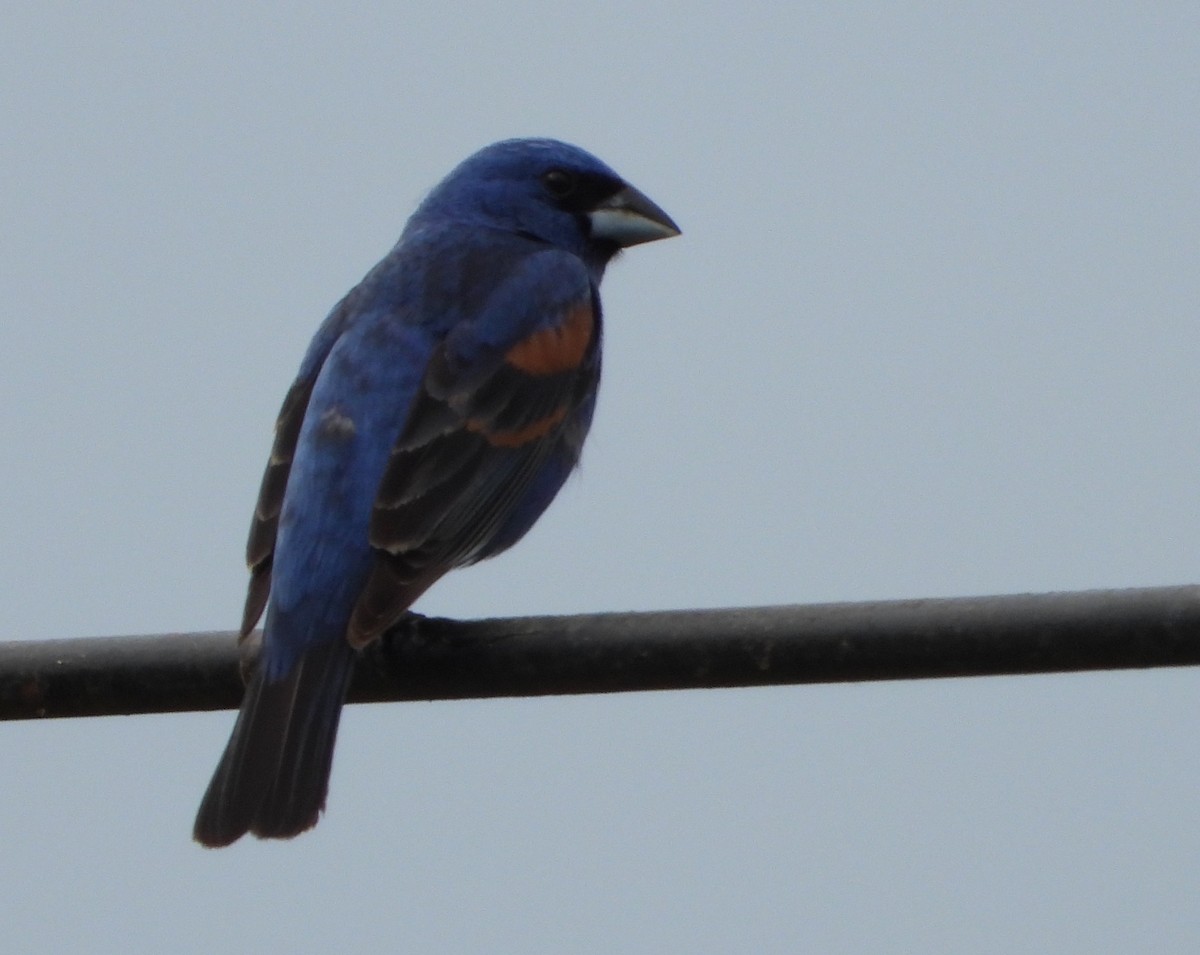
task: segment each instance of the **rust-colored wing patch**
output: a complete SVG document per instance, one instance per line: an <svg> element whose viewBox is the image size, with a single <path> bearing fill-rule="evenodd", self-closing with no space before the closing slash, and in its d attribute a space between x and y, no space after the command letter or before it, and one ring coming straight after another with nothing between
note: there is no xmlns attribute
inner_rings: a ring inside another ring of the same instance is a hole
<svg viewBox="0 0 1200 955"><path fill-rule="evenodd" d="M520 428L509 430L490 430L487 422L473 418L466 421L467 430L481 435L491 446L501 448L518 448L530 442L544 437L565 419L568 409L567 404L562 404L551 413Z"/></svg>
<svg viewBox="0 0 1200 955"><path fill-rule="evenodd" d="M586 355L594 333L595 320L591 303L580 303L569 310L561 323L534 333L510 348L505 354L506 363L531 376L544 376L558 374L578 368Z"/></svg>

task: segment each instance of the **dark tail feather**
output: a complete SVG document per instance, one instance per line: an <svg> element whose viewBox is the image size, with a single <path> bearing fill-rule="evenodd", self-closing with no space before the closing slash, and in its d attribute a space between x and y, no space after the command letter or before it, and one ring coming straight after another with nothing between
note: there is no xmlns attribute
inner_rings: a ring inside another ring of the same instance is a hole
<svg viewBox="0 0 1200 955"><path fill-rule="evenodd" d="M249 831L262 838L290 838L314 826L324 808L338 722L353 671L355 653L343 639L309 648L285 678L267 683L260 668L249 684L233 733L200 806L193 833L196 841L211 848L228 845Z"/></svg>

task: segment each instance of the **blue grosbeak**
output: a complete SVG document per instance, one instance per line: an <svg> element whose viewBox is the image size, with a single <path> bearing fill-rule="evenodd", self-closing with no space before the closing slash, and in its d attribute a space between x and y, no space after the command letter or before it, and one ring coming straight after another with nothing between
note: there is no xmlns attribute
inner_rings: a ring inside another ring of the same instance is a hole
<svg viewBox="0 0 1200 955"><path fill-rule="evenodd" d="M317 332L282 406L246 549L251 575L241 632L244 641L266 609L261 648L233 733L199 809L193 837L206 846L226 846L248 831L262 838L290 838L316 824L325 802L337 727L358 650L398 622L417 598L447 571L500 553L521 538L544 511L576 464L591 421L600 371L601 313L598 289L606 264L624 247L679 234L667 214L592 155L560 141L528 139L496 143L470 156L433 189L411 218L396 246L333 310Z"/></svg>

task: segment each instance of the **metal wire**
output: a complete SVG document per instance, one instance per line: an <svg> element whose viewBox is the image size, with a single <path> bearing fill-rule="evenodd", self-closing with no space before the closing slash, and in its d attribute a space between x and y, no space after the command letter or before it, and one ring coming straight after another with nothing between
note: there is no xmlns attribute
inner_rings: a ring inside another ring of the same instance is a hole
<svg viewBox="0 0 1200 955"><path fill-rule="evenodd" d="M1200 585L1140 589L732 609L532 617L461 621L413 616L363 653L349 697L351 702L474 698L1040 673L1200 664ZM211 710L237 707L241 694L238 654L232 632L211 632L0 643L0 720Z"/></svg>

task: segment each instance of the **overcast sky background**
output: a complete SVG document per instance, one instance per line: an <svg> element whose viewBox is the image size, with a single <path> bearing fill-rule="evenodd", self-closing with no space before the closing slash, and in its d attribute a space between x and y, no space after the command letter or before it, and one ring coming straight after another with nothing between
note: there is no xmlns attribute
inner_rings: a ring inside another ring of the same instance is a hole
<svg viewBox="0 0 1200 955"><path fill-rule="evenodd" d="M390 246L422 194L471 150L509 135L555 135L596 152L678 219L683 237L630 251L606 276L606 379L583 469L534 532L509 555L441 582L418 609L453 616L743 605L1174 584L1200 579L1200 8L1194 2L941 4L655 3L362 4L8 3L0 16L0 292L2 296L0 577L6 640L233 628L244 596L243 544L277 409L310 336L329 308ZM1200 673L1150 672L349 708L342 724L328 813L316 831L293 842L204 851L189 842L193 813L233 722L231 712L0 725L0 882L6 948L63 952L782 953L1193 953L1200 949Z"/></svg>

